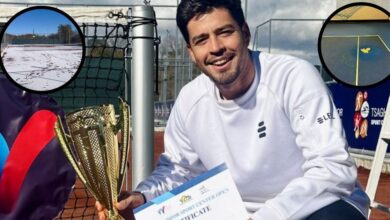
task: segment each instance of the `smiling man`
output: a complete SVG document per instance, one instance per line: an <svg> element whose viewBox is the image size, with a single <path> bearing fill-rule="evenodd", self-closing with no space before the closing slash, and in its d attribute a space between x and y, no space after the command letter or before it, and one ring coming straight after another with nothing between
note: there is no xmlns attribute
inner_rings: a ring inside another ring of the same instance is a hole
<svg viewBox="0 0 390 220"><path fill-rule="evenodd" d="M368 201L366 196L357 185L356 179L357 173L355 164L347 151L347 145L339 116L326 87L315 68L307 62L294 57L282 55L273 55L247 49L250 39L249 27L245 21L239 0L182 0L177 11L177 23L187 43L188 51L193 61L204 73L189 83L182 89L169 118L165 133L165 151L161 156L158 164L152 175L140 184L131 196L117 204L118 209L134 208L159 195L222 163L226 163L238 188L241 196L252 219L272 220L277 219L333 219L354 220L366 218ZM106 216L100 211L101 220ZM98 203L98 209L102 210Z"/></svg>
<svg viewBox="0 0 390 220"><path fill-rule="evenodd" d="M190 35L188 41L188 51L193 61L215 84L223 97L227 99L233 99L242 95L250 86L254 78L255 70L247 48L250 40L250 36L249 29L246 23L241 23L242 27L236 22L230 14L229 10L223 8L214 10L212 13L200 14L196 15L187 23L187 29Z"/></svg>

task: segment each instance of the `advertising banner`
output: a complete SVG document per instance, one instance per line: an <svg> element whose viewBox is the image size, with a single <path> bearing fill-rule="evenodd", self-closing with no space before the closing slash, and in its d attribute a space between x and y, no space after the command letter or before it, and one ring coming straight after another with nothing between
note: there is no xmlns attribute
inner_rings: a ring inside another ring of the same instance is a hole
<svg viewBox="0 0 390 220"><path fill-rule="evenodd" d="M344 85L336 83L328 85L333 95L334 102L337 108L339 114L342 119L348 142L350 147L360 149L375 151L375 150L384 118L387 102L390 92L390 79L373 87L366 87L356 88L348 87ZM390 153L390 147L386 152Z"/></svg>

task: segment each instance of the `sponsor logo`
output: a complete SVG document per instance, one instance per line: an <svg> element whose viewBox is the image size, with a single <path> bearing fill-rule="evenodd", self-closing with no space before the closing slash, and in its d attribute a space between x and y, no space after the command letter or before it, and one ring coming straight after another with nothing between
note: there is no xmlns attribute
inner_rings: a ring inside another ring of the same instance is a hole
<svg viewBox="0 0 390 220"><path fill-rule="evenodd" d="M355 112L353 117L354 125L355 139L362 138L366 138L368 134L368 118L370 111L370 109L368 101L368 93L367 91L361 92L363 91L358 91L356 95L355 102Z"/></svg>
<svg viewBox="0 0 390 220"><path fill-rule="evenodd" d="M259 138L262 138L266 136L266 127L264 123L264 121L262 121L258 123L258 129L257 131L259 135Z"/></svg>
<svg viewBox="0 0 390 220"><path fill-rule="evenodd" d="M188 202L192 199L192 197L188 195L182 195L179 201L180 201L181 204L184 204Z"/></svg>
<svg viewBox="0 0 390 220"><path fill-rule="evenodd" d="M162 206L159 210L158 208L158 214L162 215L165 214L166 208L166 206Z"/></svg>
<svg viewBox="0 0 390 220"><path fill-rule="evenodd" d="M371 117L379 117L384 118L386 110L386 108L382 107L380 108L371 108Z"/></svg>
<svg viewBox="0 0 390 220"><path fill-rule="evenodd" d="M203 185L199 188L199 191L201 194L202 195L210 191L208 188Z"/></svg>
<svg viewBox="0 0 390 220"><path fill-rule="evenodd" d="M369 114L370 110L369 105L367 101L364 101L362 105L362 107L360 111L360 112L362 116L362 118L367 118Z"/></svg>
<svg viewBox="0 0 390 220"><path fill-rule="evenodd" d="M317 122L320 124L324 123L325 121L335 119L333 113L328 113L322 116L317 118Z"/></svg>

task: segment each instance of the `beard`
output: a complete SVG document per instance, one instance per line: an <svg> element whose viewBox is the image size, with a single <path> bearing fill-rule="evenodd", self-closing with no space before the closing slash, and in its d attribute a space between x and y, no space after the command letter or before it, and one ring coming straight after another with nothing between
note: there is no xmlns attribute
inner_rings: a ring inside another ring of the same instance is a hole
<svg viewBox="0 0 390 220"><path fill-rule="evenodd" d="M236 80L239 76L241 72L239 67L238 65L234 67L234 63L232 63L233 67L229 69L222 72L218 71L212 69L212 63L210 62L206 62L206 68L205 66L203 70L202 68L202 72L206 74L215 84L220 85L226 85L230 84ZM228 58L229 54L228 54L224 56L227 56ZM230 62L234 62L232 59ZM207 68L207 66L210 66L210 68Z"/></svg>
<svg viewBox="0 0 390 220"><path fill-rule="evenodd" d="M241 73L237 70L231 72L215 73L205 73L215 84L220 85L228 85L232 83L237 79L240 74Z"/></svg>

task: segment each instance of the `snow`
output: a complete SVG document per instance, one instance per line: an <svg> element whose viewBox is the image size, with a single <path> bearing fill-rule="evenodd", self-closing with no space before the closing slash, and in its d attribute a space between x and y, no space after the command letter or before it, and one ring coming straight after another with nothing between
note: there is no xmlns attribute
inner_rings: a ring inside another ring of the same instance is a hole
<svg viewBox="0 0 390 220"><path fill-rule="evenodd" d="M53 46L47 45L35 46L31 45L27 46L21 45L9 45L4 51L2 55L3 64L7 72L13 80L25 88L36 91L46 91L55 89L61 86L70 80L76 72L80 64L82 56L82 46L69 46L59 45Z"/></svg>

